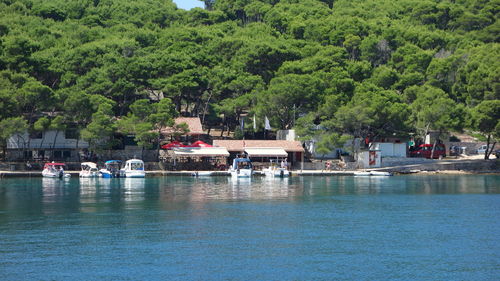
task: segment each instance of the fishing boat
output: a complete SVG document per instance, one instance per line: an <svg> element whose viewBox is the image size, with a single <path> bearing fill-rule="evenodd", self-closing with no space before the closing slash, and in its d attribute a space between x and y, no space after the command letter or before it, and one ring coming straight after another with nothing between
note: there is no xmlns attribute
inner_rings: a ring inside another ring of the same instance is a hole
<svg viewBox="0 0 500 281"><path fill-rule="evenodd" d="M144 163L142 160L138 159L131 159L126 161L124 166L120 171L120 176L128 178L144 178L145 176Z"/></svg>
<svg viewBox="0 0 500 281"><path fill-rule="evenodd" d="M99 171L96 164L92 162L84 162L82 163L81 164L81 170L79 174L80 177L88 178L97 177L99 176Z"/></svg>
<svg viewBox="0 0 500 281"><path fill-rule="evenodd" d="M266 177L288 177L290 174L289 170L287 169L288 165L285 158L280 161L280 159L272 159L271 158L269 167L262 170L263 172Z"/></svg>
<svg viewBox="0 0 500 281"><path fill-rule="evenodd" d="M105 168L99 170L99 172L102 178L115 178L120 177L120 169L122 161L118 160L109 160L105 162Z"/></svg>
<svg viewBox="0 0 500 281"><path fill-rule="evenodd" d="M252 164L249 158L247 157L238 157L233 160L233 164L231 166L229 170L229 172L233 178L239 178L246 177L248 178L252 176L253 172Z"/></svg>
<svg viewBox="0 0 500 281"><path fill-rule="evenodd" d="M64 173L64 169L65 165L64 163L45 163L42 173L43 178L44 177L53 178L62 178L69 177L72 175Z"/></svg>

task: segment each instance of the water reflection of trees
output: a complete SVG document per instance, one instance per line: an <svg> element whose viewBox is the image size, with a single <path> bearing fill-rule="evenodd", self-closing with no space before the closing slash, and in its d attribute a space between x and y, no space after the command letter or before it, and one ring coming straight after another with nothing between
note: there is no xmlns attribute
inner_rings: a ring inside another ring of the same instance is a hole
<svg viewBox="0 0 500 281"><path fill-rule="evenodd" d="M313 200L324 196L394 194L451 194L474 193L500 193L500 177L489 175L413 175L409 176L379 177L357 177L347 176L274 178L256 177L249 179L234 179L226 177L161 177L141 179L127 179L75 178L64 180L51 178L33 179L25 186L32 186L34 190L28 198L22 198L16 195L27 191L22 189L10 190L3 195L10 205L25 206L27 201L35 212L35 208L46 214L69 212L96 212L119 211L129 209L160 208L166 210L172 210L189 206L203 206L210 202L248 200ZM42 184L40 190L33 182Z"/></svg>
<svg viewBox="0 0 500 281"><path fill-rule="evenodd" d="M184 179L184 182L172 181L165 184L167 185L160 189L162 201L208 202L210 201L257 200L280 199L287 199L294 198L298 193L302 194L302 189L290 184L291 179L285 178L276 178L272 179L260 178L244 178L234 179L230 177L208 177L206 178L198 178Z"/></svg>

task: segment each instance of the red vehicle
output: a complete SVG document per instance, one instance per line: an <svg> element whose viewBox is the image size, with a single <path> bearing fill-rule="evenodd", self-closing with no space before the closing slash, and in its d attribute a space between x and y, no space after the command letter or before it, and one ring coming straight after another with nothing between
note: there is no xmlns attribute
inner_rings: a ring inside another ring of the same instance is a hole
<svg viewBox="0 0 500 281"><path fill-rule="evenodd" d="M411 151L410 152L410 157L418 157L431 158L432 151L433 147L433 144L420 144L415 150ZM436 144L436 146L434 150L433 157L435 159L442 158L446 156L446 149L444 144Z"/></svg>

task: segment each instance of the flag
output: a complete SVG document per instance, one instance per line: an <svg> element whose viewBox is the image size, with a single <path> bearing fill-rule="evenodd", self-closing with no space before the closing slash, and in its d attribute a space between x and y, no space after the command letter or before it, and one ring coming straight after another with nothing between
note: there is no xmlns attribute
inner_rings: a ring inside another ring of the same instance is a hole
<svg viewBox="0 0 500 281"><path fill-rule="evenodd" d="M253 127L255 133L256 130L256 118L254 114L253 119Z"/></svg>
<svg viewBox="0 0 500 281"><path fill-rule="evenodd" d="M243 133L244 131L244 118L241 118L240 121L240 128Z"/></svg>
<svg viewBox="0 0 500 281"><path fill-rule="evenodd" d="M268 120L267 116L265 116L265 130L270 130L272 129L270 125L269 118Z"/></svg>

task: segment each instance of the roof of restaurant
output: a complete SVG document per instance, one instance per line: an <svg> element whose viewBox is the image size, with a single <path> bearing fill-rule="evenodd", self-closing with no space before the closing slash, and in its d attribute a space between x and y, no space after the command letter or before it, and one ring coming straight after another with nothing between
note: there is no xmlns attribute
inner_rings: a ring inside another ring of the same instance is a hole
<svg viewBox="0 0 500 281"><path fill-rule="evenodd" d="M213 143L214 146L223 147L227 148L228 151L233 152L243 152L245 148L283 148L287 152L306 152L302 146L301 142L297 141L275 140L214 140Z"/></svg>
<svg viewBox="0 0 500 281"><path fill-rule="evenodd" d="M229 152L223 147L177 147L173 149L173 152L175 156L194 156L201 157L222 156L229 156Z"/></svg>
<svg viewBox="0 0 500 281"><path fill-rule="evenodd" d="M247 147L246 146L245 151L248 155L248 157L284 157L288 156L287 152L282 148L278 147Z"/></svg>

